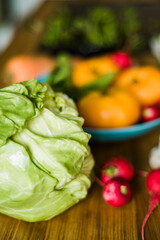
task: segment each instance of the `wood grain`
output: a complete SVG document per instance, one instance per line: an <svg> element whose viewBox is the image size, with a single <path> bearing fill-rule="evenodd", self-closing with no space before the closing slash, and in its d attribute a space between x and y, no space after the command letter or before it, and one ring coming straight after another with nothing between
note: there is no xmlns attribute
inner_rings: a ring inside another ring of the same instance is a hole
<svg viewBox="0 0 160 240"><path fill-rule="evenodd" d="M145 180L141 177L136 176L132 183L132 187L133 193L131 201L126 206L119 208L114 208L105 203L102 198L102 191L101 187L94 183L89 192L87 198L77 204L65 212L51 220L35 223L30 223L14 219L4 215L0 214L0 240L141 240L141 225L146 213L147 213L149 197L145 188ZM96 162L95 171L97 176L103 163L108 157L120 155L129 158L136 169L149 170L148 159L150 150L153 146L157 145L160 133L160 129L156 129L156 130L142 137L137 139L112 143L90 143L93 154ZM12 43L6 51L0 58L0 70L2 68L7 59L15 54L36 52L41 34L41 32L34 34L28 26L28 19L21 28L20 27L15 38ZM160 232L159 221L160 223L160 207L158 207L151 216L145 228L145 240L159 240ZM45 21L48 15L52 12L55 3L52 1L47 1L38 11L35 15L30 17L30 19L36 19ZM145 60L151 61L150 57L145 56ZM143 62L144 57L142 57Z"/></svg>
<svg viewBox="0 0 160 240"><path fill-rule="evenodd" d="M136 176L132 184L132 188L133 192L132 199L126 206L119 208L113 208L104 202L101 195L102 191L101 187L94 183L91 188L86 199L81 201L77 204L65 212L51 220L35 223L29 223L11 218L1 214L0 217L0 239L3 240L47 240L100 240L136 240L141 239L141 225L148 208L148 195L145 188L145 182L143 178ZM135 168L147 170L149 169L148 162L148 155L151 148L157 144L160 133L160 129L138 139L114 143L91 143L91 148L95 158L96 164L96 171L97 175L102 164L108 157L120 155L129 158L135 167ZM160 233L159 223L160 219L160 207L158 207L147 223L145 230L145 239L149 240L153 239L158 240Z"/></svg>

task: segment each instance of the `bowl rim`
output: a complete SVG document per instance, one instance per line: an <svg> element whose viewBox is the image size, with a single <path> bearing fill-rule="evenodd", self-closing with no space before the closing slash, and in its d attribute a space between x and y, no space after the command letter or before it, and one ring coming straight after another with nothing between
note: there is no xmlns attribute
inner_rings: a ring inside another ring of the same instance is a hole
<svg viewBox="0 0 160 240"><path fill-rule="evenodd" d="M113 128L95 128L85 127L84 125L84 129L91 132L92 131L99 133L101 132L105 133L106 131L106 133L111 132L109 133L114 132L112 133L121 132L125 132L123 131L127 132L141 130L151 128L153 128L159 125L160 125L160 118L157 118L157 119L147 122L140 123L125 127Z"/></svg>

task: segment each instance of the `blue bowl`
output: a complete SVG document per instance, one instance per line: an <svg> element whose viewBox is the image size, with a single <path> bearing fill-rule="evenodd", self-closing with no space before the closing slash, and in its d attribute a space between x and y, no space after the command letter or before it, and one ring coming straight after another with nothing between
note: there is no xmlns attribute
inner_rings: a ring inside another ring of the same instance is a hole
<svg viewBox="0 0 160 240"><path fill-rule="evenodd" d="M127 127L118 128L114 129L100 129L88 128L84 128L84 132L85 131L91 134L92 136L91 140L95 141L108 142L123 140L132 139L146 134L150 132L159 126L160 126L160 118L159 118L152 121L144 123L141 123Z"/></svg>
<svg viewBox="0 0 160 240"><path fill-rule="evenodd" d="M41 82L45 82L49 79L50 75L49 74L46 74L38 76L37 80L39 81L37 82L43 83Z"/></svg>

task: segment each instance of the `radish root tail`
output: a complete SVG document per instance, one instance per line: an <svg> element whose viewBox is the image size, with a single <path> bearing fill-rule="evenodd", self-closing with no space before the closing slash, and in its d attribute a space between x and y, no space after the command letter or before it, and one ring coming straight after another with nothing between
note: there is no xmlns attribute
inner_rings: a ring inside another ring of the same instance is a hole
<svg viewBox="0 0 160 240"><path fill-rule="evenodd" d="M159 195L155 195L155 194L151 196L150 199L149 209L148 212L145 217L142 225L142 229L141 233L142 237L142 240L144 240L144 229L147 221L149 217L152 212L158 205L160 201L160 199Z"/></svg>

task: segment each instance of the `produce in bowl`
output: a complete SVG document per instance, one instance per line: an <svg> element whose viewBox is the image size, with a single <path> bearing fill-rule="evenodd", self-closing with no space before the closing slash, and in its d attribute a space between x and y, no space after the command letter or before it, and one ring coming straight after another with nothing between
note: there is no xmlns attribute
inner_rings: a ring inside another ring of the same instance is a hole
<svg viewBox="0 0 160 240"><path fill-rule="evenodd" d="M95 91L88 94L82 98L78 101L78 106L80 114L85 118L85 126L89 127L102 128L117 128L122 127L129 126L135 123L139 120L140 114L140 105L136 98L129 93L125 90L123 89L114 88L104 91L103 93L99 91Z"/></svg>
<svg viewBox="0 0 160 240"><path fill-rule="evenodd" d="M113 60L110 56L106 55L103 55L105 56L91 58L82 60L77 65L73 70L72 75L72 81L74 86L79 88L80 87L84 86L91 83L97 79L98 77L102 76L111 72L113 73L117 73L119 70L119 66Z"/></svg>
<svg viewBox="0 0 160 240"><path fill-rule="evenodd" d="M81 115L85 119L84 126L88 128L88 132L93 129L99 130L103 129L106 131L119 129L125 127L127 132L131 132L127 127L138 125L138 135L141 134L141 126L143 129L143 126L139 124L157 119L160 115L159 107L156 106L160 100L160 71L156 67L150 66L133 66L134 61L128 54L122 51L109 54L105 54L83 59L79 57L71 56L64 54L58 55L54 60L54 66L50 74L44 77L40 73L39 81L41 82L45 81L56 91L65 93L76 101ZM149 130L153 128L148 123ZM133 136L134 134L134 128L133 130Z"/></svg>
<svg viewBox="0 0 160 240"><path fill-rule="evenodd" d="M32 222L50 219L64 211L85 197L91 184L91 173L94 165L94 161L89 148L88 143L90 136L82 130L83 118L79 117L76 107L73 101L64 94L54 92L49 86L40 84L34 79L31 80L11 85L0 90L0 108L1 112L0 119L0 184L0 212L7 215L23 220Z"/></svg>
<svg viewBox="0 0 160 240"><path fill-rule="evenodd" d="M133 94L143 106L153 105L154 104L160 100L160 70L153 66L137 66L139 67L135 67L129 68L125 70L117 76L115 83L116 86L125 88L125 89Z"/></svg>
<svg viewBox="0 0 160 240"><path fill-rule="evenodd" d="M79 63L73 68L72 77L72 81L74 86L78 88L82 87L95 81L100 77L110 73L115 73L113 74L119 73L121 69L125 69L131 65L131 59L126 53L120 52L116 52L118 53L111 54L107 54L100 56L90 58L79 61Z"/></svg>

